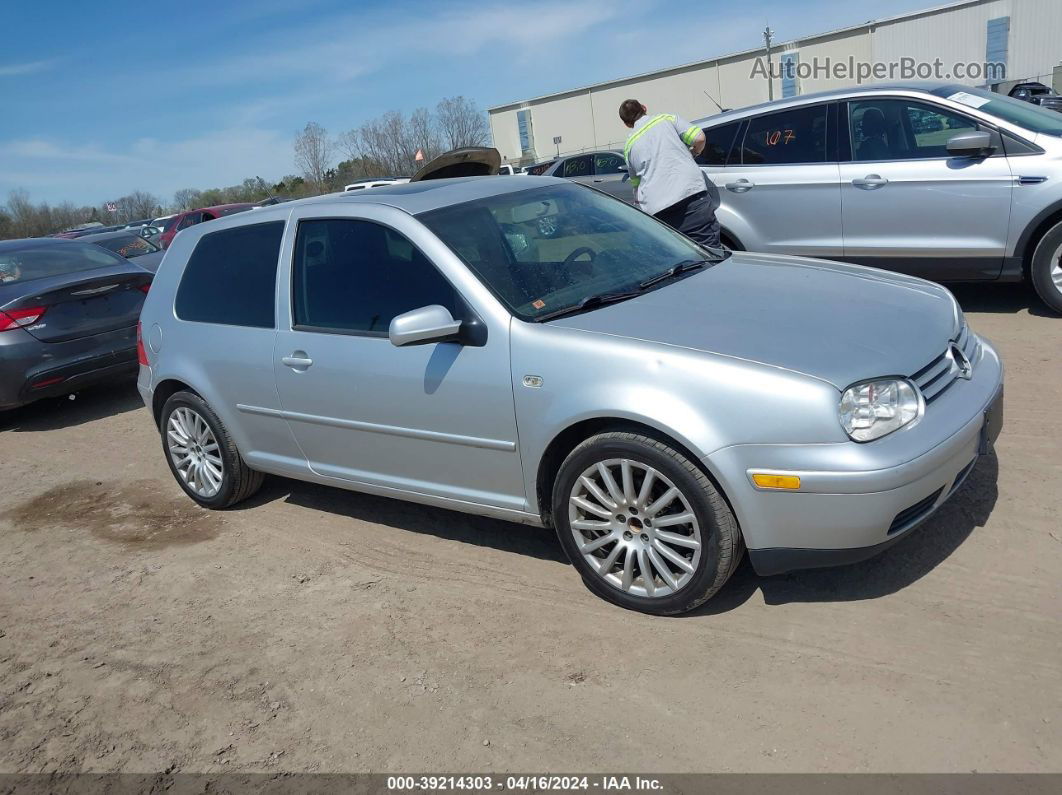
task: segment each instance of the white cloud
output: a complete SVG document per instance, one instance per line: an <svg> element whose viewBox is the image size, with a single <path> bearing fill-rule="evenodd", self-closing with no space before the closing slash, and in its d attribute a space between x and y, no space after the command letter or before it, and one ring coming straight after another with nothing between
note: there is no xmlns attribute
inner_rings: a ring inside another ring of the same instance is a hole
<svg viewBox="0 0 1062 795"><path fill-rule="evenodd" d="M33 74L41 72L51 68L57 64L60 59L50 59L19 63L9 64L0 64L0 77L20 76Z"/></svg>
<svg viewBox="0 0 1062 795"><path fill-rule="evenodd" d="M123 151L111 151L100 147L77 145L52 139L27 139L0 144L0 203L13 188L26 188L34 200L63 201L92 204L139 189L148 190L167 203L175 190L186 187L217 187L239 183L246 177L260 175L267 179L275 179L293 171L291 137L273 131L248 128L232 128L172 141L144 137Z"/></svg>

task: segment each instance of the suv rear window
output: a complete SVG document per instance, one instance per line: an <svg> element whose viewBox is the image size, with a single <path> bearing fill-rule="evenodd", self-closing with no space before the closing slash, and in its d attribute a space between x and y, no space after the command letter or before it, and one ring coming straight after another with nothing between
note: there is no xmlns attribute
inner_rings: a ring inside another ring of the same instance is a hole
<svg viewBox="0 0 1062 795"><path fill-rule="evenodd" d="M226 229L204 235L197 244L185 268L175 300L175 311L180 320L265 328L275 328L275 292L277 268L284 221L277 221Z"/></svg>
<svg viewBox="0 0 1062 795"><path fill-rule="evenodd" d="M719 166L725 166L735 138L742 123L740 120L726 124L713 127L707 127L703 130L706 140L705 146L700 155L695 158L700 165Z"/></svg>
<svg viewBox="0 0 1062 795"><path fill-rule="evenodd" d="M0 285L68 274L124 264L124 260L112 253L93 245L71 242L53 245L28 247L23 249L6 249L0 252Z"/></svg>
<svg viewBox="0 0 1062 795"><path fill-rule="evenodd" d="M745 165L771 165L821 163L826 161L827 116L827 105L815 105L795 108L752 118L749 123L744 139L741 162Z"/></svg>

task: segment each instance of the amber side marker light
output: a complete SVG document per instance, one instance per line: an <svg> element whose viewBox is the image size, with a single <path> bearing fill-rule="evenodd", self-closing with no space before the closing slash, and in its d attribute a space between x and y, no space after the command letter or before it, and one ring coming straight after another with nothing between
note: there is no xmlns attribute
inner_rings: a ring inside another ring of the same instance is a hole
<svg viewBox="0 0 1062 795"><path fill-rule="evenodd" d="M781 475L757 473L752 476L753 481L759 488L790 490L799 489L801 482L799 476L789 475Z"/></svg>

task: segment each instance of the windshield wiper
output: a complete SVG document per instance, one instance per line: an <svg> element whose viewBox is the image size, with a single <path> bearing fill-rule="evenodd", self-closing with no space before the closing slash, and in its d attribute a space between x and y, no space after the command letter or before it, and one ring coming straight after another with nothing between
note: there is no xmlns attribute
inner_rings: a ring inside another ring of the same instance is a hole
<svg viewBox="0 0 1062 795"><path fill-rule="evenodd" d="M549 312L534 318L534 322L542 322L571 314L582 312L596 307L629 299L641 295L641 290L622 292L593 294L583 298L576 304Z"/></svg>
<svg viewBox="0 0 1062 795"><path fill-rule="evenodd" d="M685 260L673 266L667 270L645 280L640 283L640 287L644 289L674 277L682 273L702 268L706 266L716 264L716 262L711 260Z"/></svg>

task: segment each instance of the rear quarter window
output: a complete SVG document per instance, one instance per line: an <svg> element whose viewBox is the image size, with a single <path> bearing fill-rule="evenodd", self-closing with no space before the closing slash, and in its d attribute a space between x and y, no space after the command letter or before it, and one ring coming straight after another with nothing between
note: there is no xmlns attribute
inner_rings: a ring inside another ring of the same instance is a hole
<svg viewBox="0 0 1062 795"><path fill-rule="evenodd" d="M275 328L275 293L277 268L284 222L277 221L232 228L206 234L200 239L186 265L175 299L175 310L179 319L187 321L266 328Z"/></svg>

